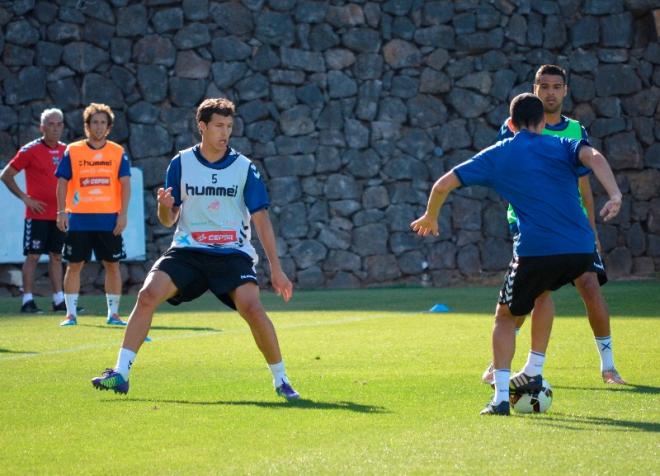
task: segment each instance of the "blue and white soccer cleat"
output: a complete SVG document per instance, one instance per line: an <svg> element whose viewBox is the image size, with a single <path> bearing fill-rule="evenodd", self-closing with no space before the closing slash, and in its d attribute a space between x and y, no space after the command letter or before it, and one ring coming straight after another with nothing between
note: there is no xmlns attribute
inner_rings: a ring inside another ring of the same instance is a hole
<svg viewBox="0 0 660 476"><path fill-rule="evenodd" d="M509 401L503 401L496 405L491 401L486 406L480 413L480 415L489 415L510 416L510 405Z"/></svg>
<svg viewBox="0 0 660 476"><path fill-rule="evenodd" d="M77 321L76 317L72 316L67 316L65 320L62 321L59 325L62 327L70 326L74 326L77 325Z"/></svg>
<svg viewBox="0 0 660 476"><path fill-rule="evenodd" d="M542 389L543 379L542 375L533 376L529 376L523 372L519 372L511 377L509 383L509 389L511 393L521 394L524 393L534 393L538 392Z"/></svg>
<svg viewBox="0 0 660 476"><path fill-rule="evenodd" d="M113 315L107 317L106 323L107 325L122 326L126 326L128 322L121 320L118 314L111 314Z"/></svg>
<svg viewBox="0 0 660 476"><path fill-rule="evenodd" d="M296 400L300 398L299 392L296 392L288 382L284 382L275 389L278 396L284 397L287 401Z"/></svg>
<svg viewBox="0 0 660 476"><path fill-rule="evenodd" d="M91 382L94 387L100 390L112 390L116 393L127 394L129 389L129 382L123 378L121 374L112 369L106 369L100 377L93 378Z"/></svg>

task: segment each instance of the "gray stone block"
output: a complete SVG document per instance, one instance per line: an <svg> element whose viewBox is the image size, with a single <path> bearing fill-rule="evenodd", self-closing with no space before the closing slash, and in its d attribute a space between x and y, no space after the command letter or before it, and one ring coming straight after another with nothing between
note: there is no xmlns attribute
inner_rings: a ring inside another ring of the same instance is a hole
<svg viewBox="0 0 660 476"><path fill-rule="evenodd" d="M304 203L294 203L282 207L279 217L280 226L279 235L284 238L302 238L306 237L309 228L307 218L306 209Z"/></svg>
<svg viewBox="0 0 660 476"><path fill-rule="evenodd" d="M241 36L252 32L254 28L253 18L251 12L240 3L228 2L218 3L212 2L209 9L210 15L214 22L231 35Z"/></svg>
<svg viewBox="0 0 660 476"><path fill-rule="evenodd" d="M322 54L318 52L310 52L299 49L287 48L281 48L281 62L283 67L291 69L298 69L313 72L320 72L325 71L325 62Z"/></svg>
<svg viewBox="0 0 660 476"><path fill-rule="evenodd" d="M428 2L424 2L422 20L425 25L435 25L447 23L454 17L454 11L453 2L447 1L432 1Z"/></svg>
<svg viewBox="0 0 660 476"><path fill-rule="evenodd" d="M342 35L342 44L346 47L358 53L376 53L379 51L381 44L381 35L375 30L368 28L352 28Z"/></svg>
<svg viewBox="0 0 660 476"><path fill-rule="evenodd" d="M326 23L322 23L312 27L309 36L309 43L312 50L317 51L324 51L340 44L340 38L334 31L330 25Z"/></svg>
<svg viewBox="0 0 660 476"><path fill-rule="evenodd" d="M287 14L274 11L262 11L257 17L255 33L257 38L264 43L276 46L290 46L294 43L295 37L295 30L292 18Z"/></svg>
<svg viewBox="0 0 660 476"><path fill-rule="evenodd" d="M123 37L141 36L147 33L148 22L147 9L145 5L141 4L136 4L117 9L117 15L116 32L118 36Z"/></svg>
<svg viewBox="0 0 660 476"><path fill-rule="evenodd" d="M327 248L321 243L315 240L305 240L292 247L291 251L291 255L299 268L305 269L324 260L327 255Z"/></svg>
<svg viewBox="0 0 660 476"><path fill-rule="evenodd" d="M408 100L407 105L411 125L424 128L431 127L445 122L447 118L447 110L443 102L439 99L433 96L421 94Z"/></svg>
<svg viewBox="0 0 660 476"><path fill-rule="evenodd" d="M251 76L248 76L236 83L235 88L241 100L247 101L269 96L269 83L267 78L262 74L258 73Z"/></svg>
<svg viewBox="0 0 660 476"><path fill-rule="evenodd" d="M275 178L268 181L267 185L273 205L283 205L298 200L301 196L301 189L299 180L295 177L283 177L281 178Z"/></svg>
<svg viewBox="0 0 660 476"><path fill-rule="evenodd" d="M455 88L446 96L449 103L462 117L469 118L476 118L482 116L490 107L490 100L485 96L475 93L471 91L459 88Z"/></svg>
<svg viewBox="0 0 660 476"><path fill-rule="evenodd" d="M270 177L303 176L309 176L315 171L315 160L314 155L310 154L306 155L294 155L267 157L264 161L265 167Z"/></svg>
<svg viewBox="0 0 660 476"><path fill-rule="evenodd" d="M363 10L361 6L356 4L347 4L349 5L329 6L327 9L325 20L335 27L339 28L356 26L364 24L365 20Z"/></svg>
<svg viewBox="0 0 660 476"><path fill-rule="evenodd" d="M201 23L192 23L185 26L176 33L174 37L174 43L179 50L195 48L211 43L211 38L208 25Z"/></svg>
<svg viewBox="0 0 660 476"><path fill-rule="evenodd" d="M136 63L145 64L156 64L166 66L170 66L174 65L176 57L176 49L169 38L164 37L157 35L150 35L136 41L133 48L133 59Z"/></svg>
<svg viewBox="0 0 660 476"><path fill-rule="evenodd" d="M326 260L323 263L323 269L330 272L343 271L347 271L356 272L361 270L361 259L359 255L343 249L333 249L331 248ZM339 230L328 229L329 232L338 232Z"/></svg>
<svg viewBox="0 0 660 476"><path fill-rule="evenodd" d="M158 125L132 124L130 127L130 135L129 142L132 157L136 159L152 156L170 155L172 151L172 140L166 129Z"/></svg>
<svg viewBox="0 0 660 476"><path fill-rule="evenodd" d="M387 64L396 69L418 66L421 62L421 52L415 45L404 40L394 39L385 44L383 48L383 55Z"/></svg>
<svg viewBox="0 0 660 476"><path fill-rule="evenodd" d="M285 111L283 111L279 118L280 127L285 135L292 136L304 135L313 132L314 128L314 124L311 115L310 107L303 105L299 105Z"/></svg>
<svg viewBox="0 0 660 476"><path fill-rule="evenodd" d="M458 251L456 260L458 269L465 275L470 276L479 273L481 266L478 248L473 243L462 248Z"/></svg>
<svg viewBox="0 0 660 476"><path fill-rule="evenodd" d="M570 30L570 37L572 46L575 48L597 44L599 41L600 24L597 18L590 16L586 16L577 20Z"/></svg>
<svg viewBox="0 0 660 476"><path fill-rule="evenodd" d="M75 71L81 73L86 73L94 70L100 64L109 60L109 56L107 52L90 44L81 42L74 42L67 45L63 53L62 59L65 64Z"/></svg>
<svg viewBox="0 0 660 476"><path fill-rule="evenodd" d="M398 278L402 275L395 257L391 255L378 255L376 256L368 256L364 261L364 266L367 272L367 278L371 281L381 282L393 280Z"/></svg>
<svg viewBox="0 0 660 476"><path fill-rule="evenodd" d="M337 48L335 49L330 49L324 53L324 57L328 68L332 70L342 70L350 66L355 63L356 59L355 55L349 50L341 48Z"/></svg>
<svg viewBox="0 0 660 476"><path fill-rule="evenodd" d="M456 45L457 49L465 50L473 54L501 48L504 42L504 30L501 28L496 28L487 32L481 32L481 31L469 34L457 36Z"/></svg>
<svg viewBox="0 0 660 476"><path fill-rule="evenodd" d="M353 176L342 174L331 174L328 178L325 185L324 190L325 195L328 200L359 199L360 197L360 192L358 184Z"/></svg>
<svg viewBox="0 0 660 476"><path fill-rule="evenodd" d="M183 10L179 8L170 8L168 9L160 10L154 13L151 19L151 22L156 33L163 33L178 30L182 28L184 23L183 18Z"/></svg>
<svg viewBox="0 0 660 476"><path fill-rule="evenodd" d="M348 146L357 149L366 148L369 144L369 128L365 126L362 122L354 119L345 119L344 124L345 138Z"/></svg>
<svg viewBox="0 0 660 476"><path fill-rule="evenodd" d="M35 28L26 20L22 19L10 23L6 25L5 39L7 42L22 46L30 46L36 44L40 39L39 31Z"/></svg>
<svg viewBox="0 0 660 476"><path fill-rule="evenodd" d="M169 95L173 104L177 106L185 106L192 107L197 105L204 96L206 89L206 81L198 79L190 79L173 77L169 79Z"/></svg>
<svg viewBox="0 0 660 476"><path fill-rule="evenodd" d="M330 71L328 74L328 93L330 98L342 98L356 95L357 91L357 85L356 81L340 71Z"/></svg>
<svg viewBox="0 0 660 476"><path fill-rule="evenodd" d="M327 2L317 1L303 1L296 4L295 17L298 22L307 23L321 23L325 18L328 7Z"/></svg>
<svg viewBox="0 0 660 476"><path fill-rule="evenodd" d="M58 44L49 42L39 41L36 46L36 56L35 60L37 65L44 66L56 66L60 63L63 50L62 46Z"/></svg>

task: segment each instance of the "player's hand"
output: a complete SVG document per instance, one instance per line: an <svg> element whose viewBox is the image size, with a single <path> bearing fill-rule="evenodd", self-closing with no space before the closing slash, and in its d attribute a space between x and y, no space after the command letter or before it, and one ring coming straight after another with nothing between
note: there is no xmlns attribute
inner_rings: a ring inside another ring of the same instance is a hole
<svg viewBox="0 0 660 476"><path fill-rule="evenodd" d="M276 293L281 296L285 302L288 302L291 298L293 294L293 286L291 282L284 272L281 269L277 270L271 270L271 280L272 286Z"/></svg>
<svg viewBox="0 0 660 476"><path fill-rule="evenodd" d="M606 222L612 219L617 216L620 210L622 202L622 199L620 195L614 197L607 201L601 210L600 215L603 219Z"/></svg>
<svg viewBox="0 0 660 476"><path fill-rule="evenodd" d="M59 230L63 232L67 232L68 228L68 215L65 213L58 213L56 219L56 225Z"/></svg>
<svg viewBox="0 0 660 476"><path fill-rule="evenodd" d="M419 235L424 237L430 234L434 236L439 236L439 229L438 225L437 218L433 218L429 216L425 213L423 216L414 221L410 225L411 229Z"/></svg>
<svg viewBox="0 0 660 476"><path fill-rule="evenodd" d="M117 236L121 234L126 227L127 223L127 214L125 213L121 213L117 215L117 220L115 228L113 230L113 235Z"/></svg>
<svg viewBox="0 0 660 476"><path fill-rule="evenodd" d="M166 207L171 209L174 205L174 198L172 195L172 187L168 187L167 189L161 188L157 189L157 199L158 203Z"/></svg>
<svg viewBox="0 0 660 476"><path fill-rule="evenodd" d="M46 203L32 198L28 196L24 200L25 205L33 212L38 214L43 213L44 209L45 210Z"/></svg>

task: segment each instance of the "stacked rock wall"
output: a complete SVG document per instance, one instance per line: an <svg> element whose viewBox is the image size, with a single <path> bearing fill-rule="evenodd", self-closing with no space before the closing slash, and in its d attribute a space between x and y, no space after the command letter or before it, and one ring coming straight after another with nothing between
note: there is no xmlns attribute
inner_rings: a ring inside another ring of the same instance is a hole
<svg viewBox="0 0 660 476"><path fill-rule="evenodd" d="M157 225L154 190L163 184L165 170L172 155L197 141L193 117L196 105L205 97L227 96L239 106L232 145L254 160L264 175L272 198L271 212L285 269L300 287L351 287L398 282L444 285L488 278L504 270L511 254L503 201L483 188L460 189L442 212L440 238L420 240L407 229L410 221L422 211L432 183L439 175L494 141L511 97L530 88L533 75L540 63L557 63L569 69L569 91L564 110L584 123L595 145L609 158L624 193L623 212L609 225L598 225L606 263L612 276L647 275L660 271L660 46L654 18L659 7L657 0L586 0L528 1L490 0L422 1L418 0L358 1L249 0L221 2L202 0L69 0L0 2L0 82L0 161L5 164L19 145L36 137L39 113L53 104L65 110L66 140L82 136L81 111L90 101L109 103L118 115L111 138L126 146L134 164L145 171L148 263L123 268L127 286L138 285L152 260L169 245L172 231ZM4 266L0 281L15 283L17 267ZM83 290L98 288L102 282L92 275ZM597 205L604 202L603 190L594 185Z"/></svg>

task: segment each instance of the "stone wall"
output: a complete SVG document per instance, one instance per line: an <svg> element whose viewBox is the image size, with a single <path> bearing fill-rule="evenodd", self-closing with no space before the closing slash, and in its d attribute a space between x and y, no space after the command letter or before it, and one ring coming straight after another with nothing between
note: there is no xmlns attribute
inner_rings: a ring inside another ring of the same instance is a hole
<svg viewBox="0 0 660 476"><path fill-rule="evenodd" d="M153 191L163 183L166 164L176 151L195 143L194 108L205 97L228 96L239 108L232 145L253 159L265 176L272 200L271 212L285 269L300 287L350 287L390 283L454 284L501 274L511 255L503 202L492 193L478 187L457 192L441 216L442 236L421 241L408 230L408 223L422 211L432 183L440 174L494 141L512 95L530 90L534 71L541 63L559 63L570 71L570 93L564 110L584 122L595 144L609 158L625 196L622 212L612 224L598 226L611 276L647 275L660 271L660 46L654 21L658 0L591 0L525 1L496 0L422 1L418 0L358 1L247 0L224 2L201 0L68 0L46 1L0 1L1 30L0 161L5 164L19 145L37 137L36 119L45 107L55 105L65 110L66 140L82 136L81 111L89 101L111 104L118 116L111 138L126 146L134 164L145 171L148 263L123 267L127 288L139 284L148 265L168 246L172 232L157 224ZM83 291L101 287L97 267L91 267ZM20 268L3 266L0 281L8 284ZM603 190L595 186L597 205L604 202Z"/></svg>

